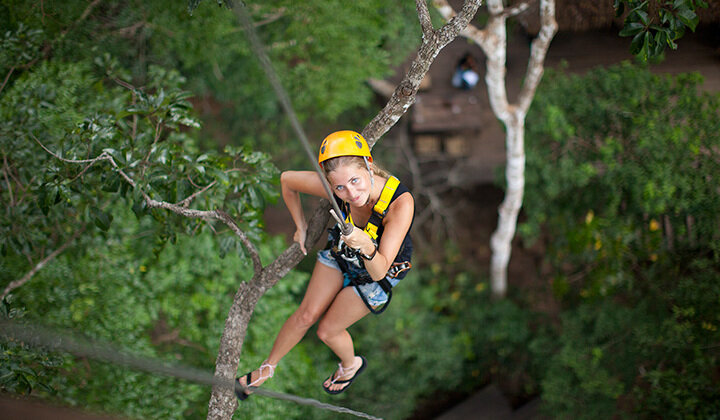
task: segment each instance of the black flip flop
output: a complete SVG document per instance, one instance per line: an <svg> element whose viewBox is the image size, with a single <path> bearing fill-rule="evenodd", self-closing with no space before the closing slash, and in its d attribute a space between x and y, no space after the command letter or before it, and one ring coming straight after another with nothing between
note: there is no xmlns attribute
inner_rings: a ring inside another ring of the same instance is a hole
<svg viewBox="0 0 720 420"><path fill-rule="evenodd" d="M236 378L235 381L236 382L234 391L235 391L236 396L239 400L243 401L249 397L250 395L243 390L245 389L240 383L239 378ZM249 372L246 376L246 384L252 383L251 382L251 373L253 372Z"/></svg>
<svg viewBox="0 0 720 420"><path fill-rule="evenodd" d="M359 356L362 360L362 364L351 378L344 380L339 380L332 382L333 374L327 379L331 381L331 386L337 384L345 384L345 383L349 384L338 390L332 390L323 383L323 388L327 393L335 395L335 394L339 394L343 392L350 387L351 383L355 380L358 375L363 372L367 365L367 361L363 356Z"/></svg>

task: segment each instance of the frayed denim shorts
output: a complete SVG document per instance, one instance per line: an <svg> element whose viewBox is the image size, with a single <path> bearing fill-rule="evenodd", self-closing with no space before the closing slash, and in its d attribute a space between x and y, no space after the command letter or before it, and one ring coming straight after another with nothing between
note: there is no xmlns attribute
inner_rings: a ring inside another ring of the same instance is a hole
<svg viewBox="0 0 720 420"><path fill-rule="evenodd" d="M384 304L388 299L387 295L380 285L376 281L358 286L366 298L369 304L374 307ZM342 272L334 257L330 254L330 250L323 250L318 253L318 261L324 265L335 269L343 273L343 278L343 288L350 286L350 279L347 273ZM390 283L393 287L399 283L401 279L395 278L387 278ZM355 293L360 296L356 287L354 288ZM365 270L357 268L359 270Z"/></svg>

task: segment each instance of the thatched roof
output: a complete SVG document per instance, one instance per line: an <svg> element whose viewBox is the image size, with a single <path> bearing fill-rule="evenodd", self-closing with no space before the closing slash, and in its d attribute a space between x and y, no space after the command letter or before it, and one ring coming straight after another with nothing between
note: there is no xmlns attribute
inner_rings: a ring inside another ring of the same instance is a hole
<svg viewBox="0 0 720 420"><path fill-rule="evenodd" d="M612 6L612 0L556 0L556 18L560 31L581 31L604 28L621 27L625 16L615 17L615 10ZM708 7L697 10L701 25L720 23L720 1L708 1ZM529 33L536 33L539 28L538 13L538 1L535 1L532 7L518 18ZM650 0L650 14L657 10L657 5L660 0ZM519 4L519 0L513 2Z"/></svg>

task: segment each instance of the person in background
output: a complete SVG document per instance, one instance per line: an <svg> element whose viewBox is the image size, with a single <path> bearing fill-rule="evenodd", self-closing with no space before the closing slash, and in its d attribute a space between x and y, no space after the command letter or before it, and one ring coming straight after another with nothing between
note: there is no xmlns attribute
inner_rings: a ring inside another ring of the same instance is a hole
<svg viewBox="0 0 720 420"><path fill-rule="evenodd" d="M459 60L452 78L452 86L464 90L469 90L475 87L479 80L479 72L472 56L468 52Z"/></svg>

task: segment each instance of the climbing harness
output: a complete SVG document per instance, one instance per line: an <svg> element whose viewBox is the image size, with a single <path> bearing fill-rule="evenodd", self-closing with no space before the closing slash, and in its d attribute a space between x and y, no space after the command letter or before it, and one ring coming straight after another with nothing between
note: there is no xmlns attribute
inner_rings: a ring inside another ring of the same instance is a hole
<svg viewBox="0 0 720 420"><path fill-rule="evenodd" d="M378 284L386 294L389 299L378 309L372 306L359 286L375 282L365 270L364 261L373 258L362 255L359 251L348 246L343 242L338 226L330 229L329 249L331 253L340 266L341 270L356 290L369 310L374 314L378 315L386 310L392 298L392 285L389 280L398 277L402 278L411 267L410 261L397 261L392 264L385 277L377 281ZM375 245L375 252L377 252L378 229L382 225L382 221L386 214L390 203L401 182L395 177L391 176L386 183L363 231L369 235ZM345 220L336 219L339 225L341 223L354 225L348 204L344 202L345 214ZM398 255L403 253L402 248Z"/></svg>

